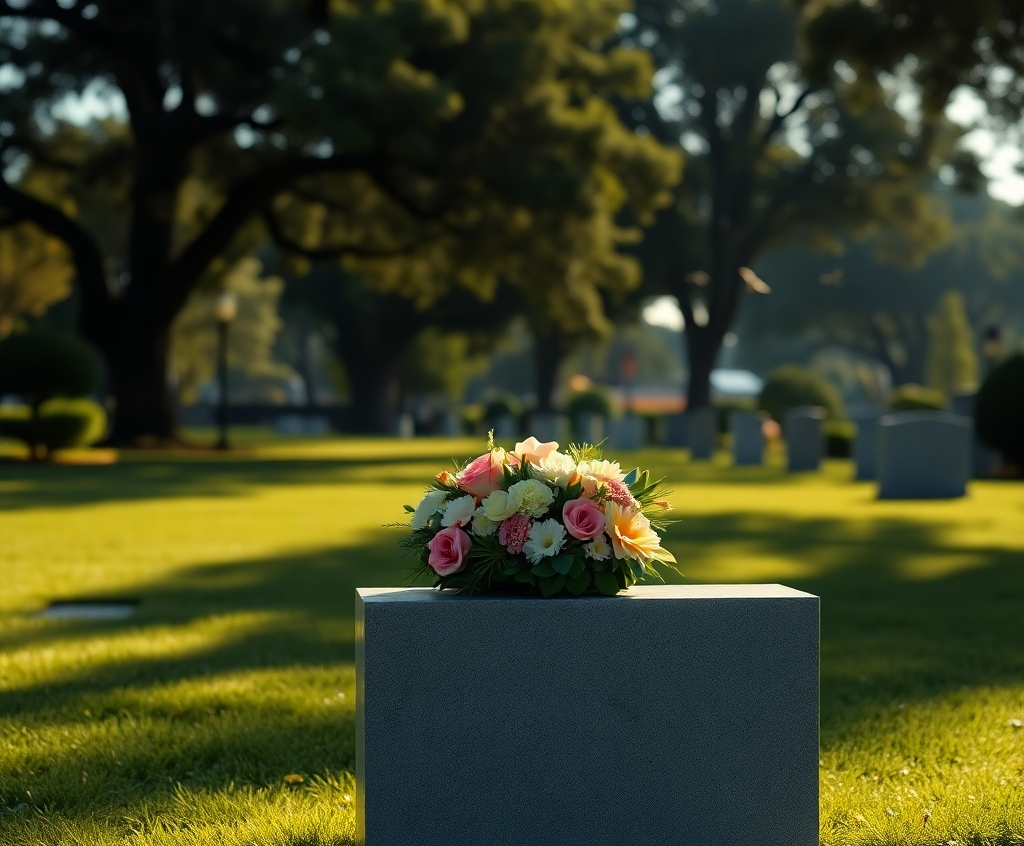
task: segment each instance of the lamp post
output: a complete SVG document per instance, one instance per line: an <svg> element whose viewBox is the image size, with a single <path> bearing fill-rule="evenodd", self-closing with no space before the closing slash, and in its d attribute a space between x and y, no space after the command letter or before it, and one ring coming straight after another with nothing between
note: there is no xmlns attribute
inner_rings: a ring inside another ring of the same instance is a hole
<svg viewBox="0 0 1024 846"><path fill-rule="evenodd" d="M991 325L985 331L982 342L982 352L986 367L986 377L999 361L1003 353L1003 341L1001 328L997 325Z"/></svg>
<svg viewBox="0 0 1024 846"><path fill-rule="evenodd" d="M237 316L237 299L233 293L225 290L218 296L215 306L215 316L217 328L217 365L219 389L218 423L219 429L219 439L215 448L221 450L229 449L228 434L228 379L227 354L228 326Z"/></svg>

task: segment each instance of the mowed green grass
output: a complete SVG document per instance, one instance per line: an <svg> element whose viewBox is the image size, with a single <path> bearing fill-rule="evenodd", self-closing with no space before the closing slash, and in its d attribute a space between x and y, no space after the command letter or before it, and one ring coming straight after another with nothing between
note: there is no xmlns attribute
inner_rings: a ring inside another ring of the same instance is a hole
<svg viewBox="0 0 1024 846"><path fill-rule="evenodd" d="M0 844L260 844L348 844L353 838L353 590L357 586L403 584L406 566L395 552L400 533L381 524L402 519L401 504L415 502L433 473L480 450L475 441L348 441L267 446L229 455L134 455L107 467L31 467L0 464ZM667 474L680 519L666 540L690 582L779 581L822 596L821 733L822 844L1024 844L1024 731L1012 721L1024 719L1024 484L974 482L969 499L949 502L878 502L870 485L850 482L850 465L838 461L814 476L786 477L778 467L747 469L689 464L682 452L650 452L621 458ZM138 615L122 622L57 622L32 616L54 599L91 598L139 599ZM698 642L652 647L701 650Z"/></svg>

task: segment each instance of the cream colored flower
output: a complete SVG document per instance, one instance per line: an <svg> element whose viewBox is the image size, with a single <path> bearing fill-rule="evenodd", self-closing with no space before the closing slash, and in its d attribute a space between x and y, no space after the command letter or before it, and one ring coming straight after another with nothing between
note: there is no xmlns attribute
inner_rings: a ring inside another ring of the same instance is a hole
<svg viewBox="0 0 1024 846"><path fill-rule="evenodd" d="M622 471L618 462L612 462L603 460L582 461L577 469L580 475L584 493L592 497L601 485L608 481L617 481L621 482L625 479L625 475Z"/></svg>
<svg viewBox="0 0 1024 846"><path fill-rule="evenodd" d="M612 550L606 535L602 533L584 545L583 549L586 556L592 559L599 560L605 560L609 558Z"/></svg>
<svg viewBox="0 0 1024 846"><path fill-rule="evenodd" d="M492 521L482 514L478 513L472 520L471 527L471 533L481 537L493 535L498 529L499 523Z"/></svg>
<svg viewBox="0 0 1024 846"><path fill-rule="evenodd" d="M543 443L539 442L535 437L531 436L524 441L518 442L512 452L523 460L536 464L546 456L558 449L559 444L555 441Z"/></svg>
<svg viewBox="0 0 1024 846"><path fill-rule="evenodd" d="M535 477L542 479L551 484L564 488L571 484L577 474L577 468L575 462L568 456L556 450L548 454L537 463L532 466L532 471Z"/></svg>
<svg viewBox="0 0 1024 846"><path fill-rule="evenodd" d="M520 501L518 512L528 517L539 518L547 512L554 499L553 491L544 483L538 480L530 479L513 484L509 489L509 495L518 497Z"/></svg>
<svg viewBox="0 0 1024 846"><path fill-rule="evenodd" d="M467 526L472 519L477 508L475 496L467 495L451 501L445 506L441 522L442 526L449 527L457 525L463 527Z"/></svg>
<svg viewBox="0 0 1024 846"><path fill-rule="evenodd" d="M523 552L531 563L539 563L544 557L552 557L558 554L563 546L565 538L565 528L554 518L542 521L538 521L531 527L528 538L523 547Z"/></svg>
<svg viewBox="0 0 1024 846"><path fill-rule="evenodd" d="M664 552L660 547L660 538L651 526L649 520L636 508L625 508L610 500L604 504L607 524L607 532L610 537L614 554L617 559L632 558L644 563L664 557Z"/></svg>
<svg viewBox="0 0 1024 846"><path fill-rule="evenodd" d="M494 522L501 522L517 512L522 504L522 500L518 493L510 491L497 490L492 492L482 503L482 515Z"/></svg>
<svg viewBox="0 0 1024 846"><path fill-rule="evenodd" d="M416 509L410 521L411 527L416 529L426 527L429 518L440 510L447 496L447 491L434 489L427 492Z"/></svg>

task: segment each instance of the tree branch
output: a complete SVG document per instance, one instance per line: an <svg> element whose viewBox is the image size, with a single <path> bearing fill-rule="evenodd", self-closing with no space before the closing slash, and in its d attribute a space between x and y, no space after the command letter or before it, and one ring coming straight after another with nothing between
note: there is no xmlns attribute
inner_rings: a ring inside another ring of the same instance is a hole
<svg viewBox="0 0 1024 846"><path fill-rule="evenodd" d="M777 131L782 128L785 122L801 108L805 100L814 90L812 87L806 87L798 96L790 108L781 113L778 111L779 95L776 90L776 106L774 114L761 139L760 148L762 151L766 148Z"/></svg>
<svg viewBox="0 0 1024 846"><path fill-rule="evenodd" d="M282 249L312 260L325 260L336 259L346 255L370 258L383 258L409 254L421 243L418 239L400 247L384 248L373 248L355 244L341 244L328 247L306 248L285 234L280 222L271 210L265 209L262 216L267 229L273 241Z"/></svg>

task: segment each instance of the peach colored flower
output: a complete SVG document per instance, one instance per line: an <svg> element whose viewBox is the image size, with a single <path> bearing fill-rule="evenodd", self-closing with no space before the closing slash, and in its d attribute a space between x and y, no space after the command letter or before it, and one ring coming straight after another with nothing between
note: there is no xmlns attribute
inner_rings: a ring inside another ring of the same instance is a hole
<svg viewBox="0 0 1024 846"><path fill-rule="evenodd" d="M456 477L456 481L460 489L479 498L484 498L494 491L500 488L504 480L504 467L506 463L506 452L499 448L490 451L480 456L464 468Z"/></svg>
<svg viewBox="0 0 1024 846"><path fill-rule="evenodd" d="M542 443L532 436L525 440L516 444L513 453L523 460L528 461L533 464L539 464L544 458L558 449L559 444L556 442L550 442Z"/></svg>
<svg viewBox="0 0 1024 846"><path fill-rule="evenodd" d="M614 501L610 500L605 503L605 512L607 532L611 539L614 556L618 559L631 558L646 563L651 560L663 558L665 553L660 546L660 538L651 526L649 520L638 510L631 508L624 508Z"/></svg>

